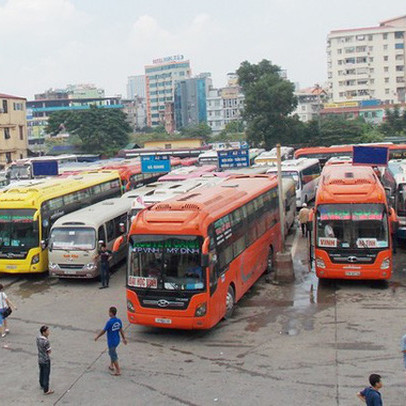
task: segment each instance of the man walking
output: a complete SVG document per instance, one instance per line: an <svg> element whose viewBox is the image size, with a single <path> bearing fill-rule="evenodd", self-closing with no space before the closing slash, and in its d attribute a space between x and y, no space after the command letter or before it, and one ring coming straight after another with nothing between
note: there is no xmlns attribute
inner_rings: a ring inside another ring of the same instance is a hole
<svg viewBox="0 0 406 406"><path fill-rule="evenodd" d="M116 350L120 342L120 333L124 342L125 346L127 343L122 326L122 321L116 317L117 313L117 307L110 307L109 312L110 319L107 322L103 330L101 330L95 338L95 341L107 332L107 341L110 359L111 360L109 368L113 375L117 376L121 375L120 367L118 361L118 356Z"/></svg>
<svg viewBox="0 0 406 406"><path fill-rule="evenodd" d="M299 211L298 218L301 228L303 237L307 237L308 231L307 224L309 220L310 211L307 207L307 203L303 203L301 210Z"/></svg>
<svg viewBox="0 0 406 406"><path fill-rule="evenodd" d="M367 406L383 406L382 398L379 391L383 385L381 380L381 376L377 374L371 374L369 377L369 381L371 386L364 389L364 390L357 394L357 397L361 400L365 402Z"/></svg>
<svg viewBox="0 0 406 406"><path fill-rule="evenodd" d="M109 288L109 285L110 271L109 262L111 255L111 251L107 250L107 245L103 242L101 245L99 253L100 263L100 271L102 287L101 285L99 289Z"/></svg>
<svg viewBox="0 0 406 406"><path fill-rule="evenodd" d="M49 332L49 327L43 325L40 329L40 334L36 340L38 351L39 375L39 381L40 385L43 390L45 395L49 395L55 392L49 389L49 382L51 366L50 358L51 348L50 343L48 339L50 331Z"/></svg>
<svg viewBox="0 0 406 406"><path fill-rule="evenodd" d="M406 373L406 334L402 337L401 341L401 345L403 356L403 360L405 371L405 375Z"/></svg>

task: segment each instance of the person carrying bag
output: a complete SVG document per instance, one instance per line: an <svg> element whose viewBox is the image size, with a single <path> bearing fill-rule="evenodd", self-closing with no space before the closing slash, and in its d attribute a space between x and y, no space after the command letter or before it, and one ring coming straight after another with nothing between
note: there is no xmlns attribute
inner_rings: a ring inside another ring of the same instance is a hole
<svg viewBox="0 0 406 406"><path fill-rule="evenodd" d="M7 296L3 290L4 286L0 283L0 323L1 337L4 338L9 331L7 324L6 318L12 313L12 308L17 309L17 308L11 301Z"/></svg>

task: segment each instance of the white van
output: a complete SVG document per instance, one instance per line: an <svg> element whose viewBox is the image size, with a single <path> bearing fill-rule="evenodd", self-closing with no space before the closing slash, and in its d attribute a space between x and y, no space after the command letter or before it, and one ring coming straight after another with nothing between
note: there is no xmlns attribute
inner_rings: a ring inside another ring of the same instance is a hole
<svg viewBox="0 0 406 406"><path fill-rule="evenodd" d="M55 221L51 229L48 245L49 270L50 276L65 278L96 278L100 273L100 262L95 259L98 254L101 242L106 243L107 249L113 252L111 257L110 268L127 257L127 241L125 237L128 229L128 214L132 204L132 199L113 198L100 202L64 216Z"/></svg>

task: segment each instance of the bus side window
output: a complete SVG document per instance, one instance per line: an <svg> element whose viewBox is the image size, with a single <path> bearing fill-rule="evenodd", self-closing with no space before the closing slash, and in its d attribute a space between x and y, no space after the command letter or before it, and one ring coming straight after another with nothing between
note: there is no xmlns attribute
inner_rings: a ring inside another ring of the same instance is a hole
<svg viewBox="0 0 406 406"><path fill-rule="evenodd" d="M104 225L103 225L98 228L98 241L101 241L106 242L106 236L105 232Z"/></svg>
<svg viewBox="0 0 406 406"><path fill-rule="evenodd" d="M112 241L115 237L115 229L114 220L111 220L106 223L107 236L107 240L108 242Z"/></svg>

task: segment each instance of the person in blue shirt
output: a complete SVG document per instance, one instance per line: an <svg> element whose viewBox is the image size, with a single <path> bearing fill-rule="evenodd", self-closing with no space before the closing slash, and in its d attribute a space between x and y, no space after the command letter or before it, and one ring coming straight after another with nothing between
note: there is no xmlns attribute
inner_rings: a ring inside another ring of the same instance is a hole
<svg viewBox="0 0 406 406"><path fill-rule="evenodd" d="M382 398L379 391L383 385L381 380L381 376L377 374L371 374L369 377L369 381L371 386L364 389L364 390L357 394L357 397L366 403L367 406L383 406Z"/></svg>
<svg viewBox="0 0 406 406"><path fill-rule="evenodd" d="M120 342L120 333L124 343L126 346L127 342L122 326L122 321L116 317L117 313L117 307L110 307L109 312L110 319L107 322L103 330L101 330L95 338L95 342L103 335L107 332L107 341L109 353L111 361L109 368L110 371L112 371L113 375L117 376L121 375L120 367L118 361L118 356L116 350Z"/></svg>

